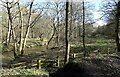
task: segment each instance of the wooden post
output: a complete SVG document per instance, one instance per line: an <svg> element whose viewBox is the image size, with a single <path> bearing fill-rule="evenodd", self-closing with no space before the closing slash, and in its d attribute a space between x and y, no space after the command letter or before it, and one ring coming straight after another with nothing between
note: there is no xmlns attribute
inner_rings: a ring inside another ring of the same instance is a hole
<svg viewBox="0 0 120 77"><path fill-rule="evenodd" d="M37 61L38 65L37 64L39 70L40 68L41 70L41 60L39 60Z"/></svg>
<svg viewBox="0 0 120 77"><path fill-rule="evenodd" d="M67 64L69 62L69 58L70 50L70 44L68 44L68 49L67 53L68 51L67 58Z"/></svg>
<svg viewBox="0 0 120 77"><path fill-rule="evenodd" d="M60 65L60 58L61 57L57 56L57 65L55 66L59 67Z"/></svg>
<svg viewBox="0 0 120 77"><path fill-rule="evenodd" d="M73 53L73 59L77 56L75 55L77 54Z"/></svg>

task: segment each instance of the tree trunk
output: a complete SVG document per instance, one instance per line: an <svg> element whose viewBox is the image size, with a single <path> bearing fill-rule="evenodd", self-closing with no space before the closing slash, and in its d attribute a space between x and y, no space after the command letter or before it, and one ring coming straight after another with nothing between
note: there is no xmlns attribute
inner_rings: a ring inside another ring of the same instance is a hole
<svg viewBox="0 0 120 77"><path fill-rule="evenodd" d="M56 8L57 12L57 20L56 29L57 27L56 32L56 46L60 45L59 44L59 4L57 2L56 4L57 10Z"/></svg>
<svg viewBox="0 0 120 77"><path fill-rule="evenodd" d="M32 10L33 0L32 1L30 5L29 14L27 25L27 26L24 39L23 41L21 53L21 57L24 53L24 49L26 44L26 40L27 40L30 28L31 15Z"/></svg>
<svg viewBox="0 0 120 77"><path fill-rule="evenodd" d="M120 48L119 37L119 23L120 11L120 0L117 5L117 9L116 18L115 22L116 20L116 27L115 31L116 35L116 42L117 48L117 52L120 52Z"/></svg>
<svg viewBox="0 0 120 77"><path fill-rule="evenodd" d="M15 33L15 32L12 28L12 35L14 42L14 56L15 58L19 57L17 53L17 41Z"/></svg>
<svg viewBox="0 0 120 77"><path fill-rule="evenodd" d="M11 13L10 9L11 9L9 6L8 2L5 4L7 4L7 8L8 16L10 24L10 38L12 35L12 38L14 42L14 50L13 48L14 54L15 59L18 55L16 53L17 48L16 43L15 34L13 28L13 23Z"/></svg>
<svg viewBox="0 0 120 77"><path fill-rule="evenodd" d="M72 39L72 0L71 0L70 5L70 15L69 28L69 43Z"/></svg>
<svg viewBox="0 0 120 77"><path fill-rule="evenodd" d="M23 41L23 20L22 13L19 3L18 4L19 16L20 29L20 38L19 49L20 54L21 53Z"/></svg>
<svg viewBox="0 0 120 77"><path fill-rule="evenodd" d="M86 56L86 52L85 45L85 11L84 4L84 0L83 3L83 45L84 57Z"/></svg>
<svg viewBox="0 0 120 77"><path fill-rule="evenodd" d="M46 49L48 49L48 47L55 34L56 29L54 21L54 18L53 20L53 33L47 44Z"/></svg>
<svg viewBox="0 0 120 77"><path fill-rule="evenodd" d="M8 18L8 30L7 35L6 44L9 45L11 36L11 28L10 23Z"/></svg>
<svg viewBox="0 0 120 77"><path fill-rule="evenodd" d="M31 38L34 38L34 32L32 28L31 29Z"/></svg>
<svg viewBox="0 0 120 77"><path fill-rule="evenodd" d="M69 4L68 0L66 0L66 23L65 21L66 25L65 32L65 36L66 48L65 55L64 64L68 63L69 62L69 58L68 45L68 8Z"/></svg>

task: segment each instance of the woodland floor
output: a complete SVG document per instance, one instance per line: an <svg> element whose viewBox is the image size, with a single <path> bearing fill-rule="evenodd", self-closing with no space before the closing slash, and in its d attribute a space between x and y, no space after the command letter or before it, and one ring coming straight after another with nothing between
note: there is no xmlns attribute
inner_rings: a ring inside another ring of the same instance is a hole
<svg viewBox="0 0 120 77"><path fill-rule="evenodd" d="M70 58L70 63L66 64L68 65L63 66L64 54L64 52L63 52L65 48L63 47L59 47L61 48L53 48L49 49L46 51L41 52L37 51L28 51L30 52L28 54L26 50L26 55L24 57L13 59L15 60L11 60L8 64L2 66L4 70L5 69L16 68L24 69L37 68L36 63L37 65L37 61L39 58L42 62L42 63L41 67L50 73L50 77L82 77L80 76L85 77L89 77L87 76L92 77L120 77L120 58L115 56L106 57L98 58L97 57L91 58L82 58L78 56L74 59L73 60L71 55ZM57 57L58 54L60 57L60 67L57 67L55 61L56 63ZM82 53L77 53L80 54Z"/></svg>
<svg viewBox="0 0 120 77"><path fill-rule="evenodd" d="M45 76L36 76L37 77L48 77L47 74L51 75L49 76L52 77L120 77L120 57L118 57L115 53L115 41L113 40L104 39L98 38L99 39L94 38L90 39L90 38L86 40L86 49L89 53L88 57L85 58L84 59L82 50L83 52L82 44L73 44L73 46L71 46L70 57L70 63L64 65L64 58L65 50L65 46L58 47L54 47L47 49L45 48L46 46L39 45L39 41L33 40L28 41L28 45L34 46L36 47L31 47L26 49L23 57L18 58L14 59L13 54L13 52L6 52L2 54L0 54L0 58L2 55L2 66L3 70L0 70L1 75L12 75L10 74L17 75L15 74L19 73L23 75L36 75L37 74L33 72L36 71L38 75L38 72L41 72L40 75L43 74L45 74ZM41 67L43 71L42 73L38 68L38 60L41 60ZM94 51L98 51L96 50L100 50L101 54L94 53ZM58 60L58 58L60 63L59 68L57 64ZM73 59L73 52L76 56ZM108 51L110 52L109 55L107 55ZM17 70L17 73L13 70ZM29 70L24 70L24 69L28 69ZM22 76L24 77L26 77L27 76ZM17 76L20 77L22 77L21 76ZM59 55L59 59L58 57ZM6 76L8 77L10 76ZM31 76L33 77L35 76ZM12 70L9 70L10 69ZM13 73L14 71L14 74Z"/></svg>

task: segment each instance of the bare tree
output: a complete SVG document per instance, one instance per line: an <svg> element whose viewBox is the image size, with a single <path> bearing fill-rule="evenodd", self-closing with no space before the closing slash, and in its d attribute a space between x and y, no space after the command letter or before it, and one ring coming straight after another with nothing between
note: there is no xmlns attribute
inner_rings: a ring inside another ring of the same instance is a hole
<svg viewBox="0 0 120 77"><path fill-rule="evenodd" d="M21 8L19 2L16 4L18 5L19 15L19 19L20 27L19 25L20 29L20 41L19 48L19 52L21 52L22 48L23 39L22 41L23 35L23 17Z"/></svg>
<svg viewBox="0 0 120 77"><path fill-rule="evenodd" d="M29 10L27 10L28 12L26 15L28 16L26 26L26 30L24 31L26 31L24 35L23 27L23 23L24 25L23 20L24 22L23 17L24 19L22 12L24 11L22 6L20 6L19 0L15 2L14 1L10 2L6 1L7 2L1 1L5 4L3 6L7 9L8 17L9 18L8 21L8 30L7 39L7 43L9 43L11 39L11 36L13 41L14 41L14 55L16 56L20 56L21 55L22 56L24 52L24 49L26 44L26 40L27 40L30 28L34 26L37 21L41 16L42 11L32 20L34 21L31 21L32 13L33 8L32 10L32 8L34 0L31 1L29 6ZM19 37L20 41L18 45L18 39L17 41L18 37L16 36L17 32L18 31L15 32L16 27L18 27L19 25L19 29L18 32L20 29L19 35L20 33L20 39ZM11 10L13 9L16 4L18 8L14 9L18 11L13 13L15 13L14 15ZM19 54L16 54L16 51L19 51ZM18 23L14 25L13 23L16 23L17 21ZM17 19L17 17L19 19L19 23Z"/></svg>
<svg viewBox="0 0 120 77"><path fill-rule="evenodd" d="M84 4L84 0L83 1L83 42L84 54L84 58L86 56L85 43L85 9Z"/></svg>
<svg viewBox="0 0 120 77"><path fill-rule="evenodd" d="M119 35L119 24L120 12L120 0L117 5L117 10L116 15L115 19L116 18L115 22L116 20L116 26L115 30L116 36L115 35L116 39L117 51L118 52L120 52L120 48Z"/></svg>
<svg viewBox="0 0 120 77"><path fill-rule="evenodd" d="M72 11L72 0L71 0L70 4L69 7L70 5L69 9L70 11L69 12L70 16L69 25L69 43L72 39L72 14L73 16Z"/></svg>
<svg viewBox="0 0 120 77"><path fill-rule="evenodd" d="M11 36L14 42L14 50L13 48L14 54L15 59L17 56L18 56L16 52L17 50L16 40L17 42L16 37L13 27L13 20L11 12L11 8L17 3L11 4L10 2L6 2L5 1L7 10L9 21L8 19L9 23L10 27L9 25L10 29L9 34L8 38L9 36L9 42L10 40Z"/></svg>
<svg viewBox="0 0 120 77"><path fill-rule="evenodd" d="M35 0L32 0L30 4L29 13L29 14L27 22L27 26L24 39L23 42L21 52L21 57L24 53L24 49L26 44L26 42L29 32L31 24L30 26L30 24L32 11L33 1Z"/></svg>
<svg viewBox="0 0 120 77"><path fill-rule="evenodd" d="M52 29L53 27L53 32L51 37L48 42L46 47L48 50L48 47L54 36L56 31L55 22L54 23L55 18L52 19L53 24Z"/></svg>
<svg viewBox="0 0 120 77"><path fill-rule="evenodd" d="M66 0L66 19L65 24L66 22L65 33L65 40L66 44L65 57L64 64L68 63L69 61L69 57L68 44L68 14L69 6L68 8L69 4L68 0Z"/></svg>

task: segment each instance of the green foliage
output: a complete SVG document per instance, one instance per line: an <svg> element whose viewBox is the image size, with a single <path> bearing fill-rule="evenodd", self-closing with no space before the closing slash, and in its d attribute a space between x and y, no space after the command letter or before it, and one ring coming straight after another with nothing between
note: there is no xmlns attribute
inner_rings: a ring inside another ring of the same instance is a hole
<svg viewBox="0 0 120 77"><path fill-rule="evenodd" d="M115 24L111 24L107 23L109 24L103 26L99 26L92 34L92 37L96 37L94 36L99 37L103 37L107 38L114 39L115 35Z"/></svg>

